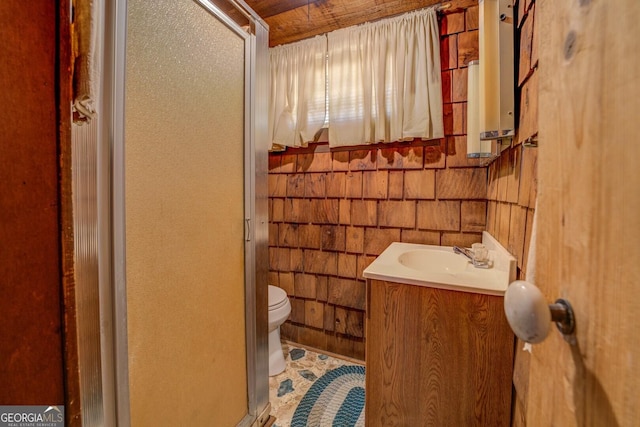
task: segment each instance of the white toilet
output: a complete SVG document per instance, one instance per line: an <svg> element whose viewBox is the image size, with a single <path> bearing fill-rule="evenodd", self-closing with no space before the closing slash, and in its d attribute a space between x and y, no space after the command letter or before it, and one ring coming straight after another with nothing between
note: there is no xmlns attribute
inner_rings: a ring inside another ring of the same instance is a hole
<svg viewBox="0 0 640 427"><path fill-rule="evenodd" d="M268 285L268 299L269 309L268 313L269 329L269 376L277 375L285 370L285 362L280 337L280 325L286 321L291 311L291 306L286 292L282 289L275 286Z"/></svg>

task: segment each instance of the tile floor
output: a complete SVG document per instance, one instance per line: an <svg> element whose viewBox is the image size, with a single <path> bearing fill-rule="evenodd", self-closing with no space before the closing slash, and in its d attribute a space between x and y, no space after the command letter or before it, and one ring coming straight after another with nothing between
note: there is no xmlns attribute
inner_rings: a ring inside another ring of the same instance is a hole
<svg viewBox="0 0 640 427"><path fill-rule="evenodd" d="M281 374L269 378L271 410L271 415L277 419L272 427L290 427L291 420L298 404L312 384L325 373L340 366L358 364L355 360L346 360L313 351L293 343L283 342L283 349L287 367Z"/></svg>

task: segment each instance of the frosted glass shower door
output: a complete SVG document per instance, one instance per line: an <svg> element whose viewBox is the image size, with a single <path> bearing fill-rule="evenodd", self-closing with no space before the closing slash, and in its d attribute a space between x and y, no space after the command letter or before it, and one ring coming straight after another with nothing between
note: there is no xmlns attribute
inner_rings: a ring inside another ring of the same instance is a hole
<svg viewBox="0 0 640 427"><path fill-rule="evenodd" d="M247 359L245 321L245 67L246 36L232 28L193 0L128 0L127 16L125 99L125 211L128 359L131 425L236 426L247 414Z"/></svg>

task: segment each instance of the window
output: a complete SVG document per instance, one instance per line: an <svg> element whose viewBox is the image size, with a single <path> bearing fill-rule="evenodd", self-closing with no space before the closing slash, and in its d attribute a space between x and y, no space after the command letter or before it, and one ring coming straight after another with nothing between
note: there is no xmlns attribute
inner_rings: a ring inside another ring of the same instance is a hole
<svg viewBox="0 0 640 427"><path fill-rule="evenodd" d="M281 145L296 146L305 145L323 126L329 124L329 146L342 146L389 142L418 138L431 139L443 137L442 102L439 45L439 34L435 9L431 8L410 13L394 18L338 30L316 38L272 49L272 104L277 107L273 114L273 142ZM285 62L282 58L285 50L289 56Z"/></svg>

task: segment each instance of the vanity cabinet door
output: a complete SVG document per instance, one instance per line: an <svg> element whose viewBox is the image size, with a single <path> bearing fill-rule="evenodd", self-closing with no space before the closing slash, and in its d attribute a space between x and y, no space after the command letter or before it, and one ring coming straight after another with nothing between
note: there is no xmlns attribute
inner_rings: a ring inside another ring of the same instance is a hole
<svg viewBox="0 0 640 427"><path fill-rule="evenodd" d="M506 426L510 424L511 386L514 337L504 317L501 297L446 290L374 280L368 280L368 290L366 360L367 365L365 418L367 426Z"/></svg>

